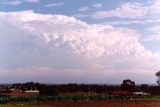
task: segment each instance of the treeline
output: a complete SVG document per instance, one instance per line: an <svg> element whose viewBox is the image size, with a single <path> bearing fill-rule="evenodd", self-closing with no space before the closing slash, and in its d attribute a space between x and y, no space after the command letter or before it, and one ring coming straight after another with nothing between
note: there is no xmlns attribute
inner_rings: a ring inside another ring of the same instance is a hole
<svg viewBox="0 0 160 107"><path fill-rule="evenodd" d="M40 92L40 95L58 95L64 93L76 93L80 92L85 93L91 93L102 94L106 95L110 93L115 90L119 89L119 86L107 85L98 85L94 84L90 85L84 84L69 84L53 85L48 85L42 84L44 85L40 85L38 88Z"/></svg>
<svg viewBox="0 0 160 107"><path fill-rule="evenodd" d="M135 91L141 91L151 93L151 95L160 95L160 86L150 86L146 84L144 84L137 86L132 85L132 86L124 84L124 83L120 85L108 85L90 84L43 84L31 82L26 82L28 83L19 83L11 85L9 88L17 88L25 91L26 90L39 90L39 95L44 96L55 96L66 93L80 93L78 92L85 93L94 93L98 95L109 95L114 91L118 90Z"/></svg>

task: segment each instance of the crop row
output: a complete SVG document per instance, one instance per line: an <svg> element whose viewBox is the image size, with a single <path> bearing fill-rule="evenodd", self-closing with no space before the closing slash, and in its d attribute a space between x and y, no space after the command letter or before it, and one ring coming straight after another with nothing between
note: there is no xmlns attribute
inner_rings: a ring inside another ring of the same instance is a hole
<svg viewBox="0 0 160 107"><path fill-rule="evenodd" d="M95 96L42 96L26 97L18 97L2 96L0 98L0 104L12 103L19 102L35 102L50 101L79 101L86 100L84 101L91 100L128 100L143 99L156 99L156 100L160 99L160 96L114 96L116 95L112 96L106 96L102 95L99 95Z"/></svg>

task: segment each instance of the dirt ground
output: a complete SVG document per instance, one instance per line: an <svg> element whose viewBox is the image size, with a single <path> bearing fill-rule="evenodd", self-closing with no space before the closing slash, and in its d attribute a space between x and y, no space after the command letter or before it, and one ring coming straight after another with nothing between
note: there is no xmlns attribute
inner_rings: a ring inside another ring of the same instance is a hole
<svg viewBox="0 0 160 107"><path fill-rule="evenodd" d="M55 101L53 102L42 103L30 104L29 103L23 104L24 103L14 104L0 105L0 107L160 107L160 101L68 101L64 102L66 101L56 102Z"/></svg>

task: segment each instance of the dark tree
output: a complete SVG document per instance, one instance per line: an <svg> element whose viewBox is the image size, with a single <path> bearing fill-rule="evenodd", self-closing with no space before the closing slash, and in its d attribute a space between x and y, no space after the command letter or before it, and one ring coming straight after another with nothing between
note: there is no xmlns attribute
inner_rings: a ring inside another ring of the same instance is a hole
<svg viewBox="0 0 160 107"><path fill-rule="evenodd" d="M158 76L157 82L159 86L160 84L160 72L159 70L156 74L157 78Z"/></svg>
<svg viewBox="0 0 160 107"><path fill-rule="evenodd" d="M139 87L140 91L146 92L150 92L149 89L149 88L148 84L143 84Z"/></svg>
<svg viewBox="0 0 160 107"><path fill-rule="evenodd" d="M130 80L131 79L127 79L122 81L124 82L122 83L120 88L122 89L120 90L126 91L130 91L131 92L135 90L135 82Z"/></svg>

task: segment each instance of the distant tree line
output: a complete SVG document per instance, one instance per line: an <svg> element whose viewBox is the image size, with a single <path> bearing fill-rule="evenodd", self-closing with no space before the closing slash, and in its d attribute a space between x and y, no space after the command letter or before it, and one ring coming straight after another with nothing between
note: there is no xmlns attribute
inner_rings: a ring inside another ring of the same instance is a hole
<svg viewBox="0 0 160 107"><path fill-rule="evenodd" d="M134 81L132 81L129 79L125 80L122 81L124 82L120 85L108 85L90 84L43 84L31 82L23 83L19 83L11 85L10 88L17 88L23 90L23 91L28 90L39 90L41 96L55 96L59 95L63 93L75 93L79 92L86 93L93 93L106 95L110 94L114 91L116 90L131 91L129 92L136 91L142 91L151 93L153 95L160 95L160 87L158 86L150 86L146 84L144 84L136 86Z"/></svg>

